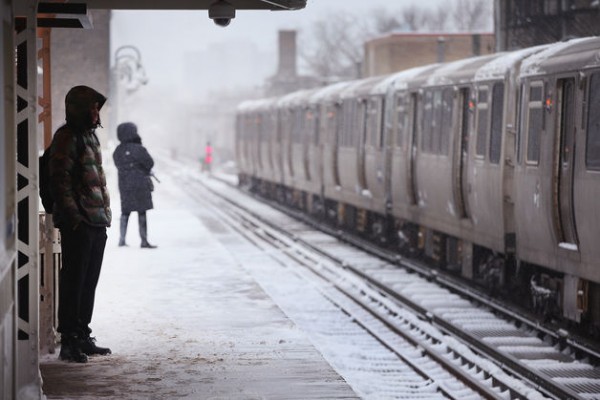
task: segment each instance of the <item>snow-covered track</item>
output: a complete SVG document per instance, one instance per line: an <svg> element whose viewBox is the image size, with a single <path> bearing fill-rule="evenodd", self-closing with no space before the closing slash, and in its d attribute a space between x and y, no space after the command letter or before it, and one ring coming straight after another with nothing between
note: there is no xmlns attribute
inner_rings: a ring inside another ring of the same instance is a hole
<svg viewBox="0 0 600 400"><path fill-rule="evenodd" d="M329 235L317 231L303 223L287 219L266 206L258 207L254 201L236 189L212 180L203 182L203 194L208 190L217 192L238 209L237 213L247 213L254 222L245 222L251 229L287 245L297 260L311 260L313 272L325 276L333 274L322 270L327 266L327 271L343 271L352 273L352 278L344 277L333 280L328 277L331 286L337 289L336 295L327 295L331 300L351 315L367 330L371 330L365 320L374 319L387 328L386 334L378 336L378 340L393 351L386 335L391 335L415 346L421 355L449 373L445 363L457 365L454 380L480 397L489 398L540 398L537 390L550 398L573 399L598 398L600 391L600 371L594 364L598 355L590 351L585 358L586 348L571 344L570 340L547 330L499 305L454 281L397 256L373 255L339 240L339 234ZM443 389L447 387L441 380L425 375ZM349 305L360 308L361 312L351 311ZM456 378L462 374L469 379Z"/></svg>

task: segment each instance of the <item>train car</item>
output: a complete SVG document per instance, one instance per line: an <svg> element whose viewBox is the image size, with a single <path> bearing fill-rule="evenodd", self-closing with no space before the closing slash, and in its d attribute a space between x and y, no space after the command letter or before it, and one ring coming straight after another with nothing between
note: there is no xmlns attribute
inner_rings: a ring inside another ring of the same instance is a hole
<svg viewBox="0 0 600 400"><path fill-rule="evenodd" d="M274 154L275 158L281 158L277 165L281 166L283 197L287 204L305 210L306 196L300 188L303 182L309 181L309 170L307 162L308 145L309 127L310 123L307 123L307 116L311 113L308 108L308 98L318 89L309 89L296 92L283 96L277 103L278 134L281 142L281 150L279 154Z"/></svg>
<svg viewBox="0 0 600 400"><path fill-rule="evenodd" d="M253 132L255 129L255 119L253 116L253 109L260 100L249 101L242 102L238 107L236 115L236 150L235 148L237 162L238 174L240 185L248 186L254 174L253 164L251 154L251 139L254 135Z"/></svg>
<svg viewBox="0 0 600 400"><path fill-rule="evenodd" d="M520 75L521 94L516 165L514 174L516 237L517 254L526 267L537 273L532 286L543 289L540 294L553 293L564 316L577 322L583 318L600 322L600 247L598 243L600 232L600 129L600 38L594 37L555 44L524 61Z"/></svg>
<svg viewBox="0 0 600 400"><path fill-rule="evenodd" d="M272 184L280 181L279 168L277 164L278 160L272 156L277 153L277 149L280 145L277 135L276 100L272 99L268 99L255 105L253 112L256 133L254 137L252 149L255 175L262 183L262 187L258 189L263 193L267 193L270 189Z"/></svg>
<svg viewBox="0 0 600 400"><path fill-rule="evenodd" d="M265 194L270 190L271 186L281 182L280 167L275 164L279 161L274 157L281 145L277 132L278 121L277 116L277 98L246 101L238 105L236 139L236 151L240 173L240 181L246 182L252 186L258 185L257 190Z"/></svg>
<svg viewBox="0 0 600 400"><path fill-rule="evenodd" d="M412 69L392 75L336 84L320 89L290 94L273 103L262 103L241 107L238 116L242 128L247 115L274 104L269 112L277 116L278 133L281 140L280 163L273 163L273 168L280 168L281 184L289 194L286 200L304 210L326 216L336 225L397 246L399 251L425 256L440 266L493 288L515 293L548 314L600 329L600 247L594 244L600 233L600 217L594 200L600 196L600 68L600 38L593 37ZM250 159L256 134L251 130L239 153L241 173L269 180Z"/></svg>
<svg viewBox="0 0 600 400"><path fill-rule="evenodd" d="M338 211L338 206L335 200L335 193L341 189L338 155L339 140L343 126L342 101L341 94L354 82L342 82L330 85L315 93L311 98L311 102L318 108L319 118L319 122L318 126L321 148L320 163L319 163L321 182L321 189L320 198L315 200L315 204L319 204L322 209L324 217L332 221L337 221Z"/></svg>
<svg viewBox="0 0 600 400"><path fill-rule="evenodd" d="M393 223L393 241L397 242L401 249L408 251L414 250L417 246L418 226L409 222L415 220L415 212L418 208L418 196L415 184L415 161L418 145L418 134L421 124L420 114L418 108L418 101L420 94L420 88L434 69L440 66L436 64L427 66L414 68L395 74L378 85L375 90L385 92L386 100L384 110L383 136L386 148L385 159L385 172L387 207Z"/></svg>
<svg viewBox="0 0 600 400"><path fill-rule="evenodd" d="M419 140L415 149L413 179L412 184L417 195L418 208L413 211L413 222L418 222L424 239L423 248L426 255L443 265L450 263L469 266L471 262L467 249L473 241L473 215L466 213L465 188L468 184L461 172L470 169L466 164L473 149L466 142L472 134L469 130L468 118L469 110L465 105L470 100L471 86L475 75L480 68L499 55L491 55L452 62L433 70L421 87L422 92L417 101L418 112L422 122L417 134ZM460 248L466 251L464 255L458 254Z"/></svg>
<svg viewBox="0 0 600 400"><path fill-rule="evenodd" d="M367 175L365 165L365 151L368 131L379 145L382 122L384 96L380 93L372 93L377 84L384 80L386 76L381 76L357 81L346 87L340 94L342 118L341 116L342 128L339 132L336 158L338 165L337 171L339 179L339 184L334 192L329 190L327 200L337 203L337 211L338 221L341 225L354 229L360 232L367 232L369 224L368 217L368 210L384 214L386 202L384 197L374 197L371 189L378 193L384 193L375 186L383 186L383 179L377 182L371 182L373 185L370 189L367 182Z"/></svg>

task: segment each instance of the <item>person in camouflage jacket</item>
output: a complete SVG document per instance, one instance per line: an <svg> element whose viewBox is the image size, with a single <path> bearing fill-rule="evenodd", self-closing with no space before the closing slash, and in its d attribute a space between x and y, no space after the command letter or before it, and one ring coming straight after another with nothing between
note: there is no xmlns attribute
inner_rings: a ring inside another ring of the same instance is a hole
<svg viewBox="0 0 600 400"><path fill-rule="evenodd" d="M89 354L110 354L110 349L96 346L89 327L92 317L96 287L100 273L107 236L106 231L111 223L110 201L103 168L99 142L94 130L100 125L99 112L106 100L104 96L88 86L76 86L68 92L65 99L66 113L66 124L59 128L55 134L51 145L49 166L50 188L54 202L52 214L55 226L60 230L61 238L62 264L59 280L59 323L58 330L61 334L61 349L59 358L66 361L87 362Z"/></svg>

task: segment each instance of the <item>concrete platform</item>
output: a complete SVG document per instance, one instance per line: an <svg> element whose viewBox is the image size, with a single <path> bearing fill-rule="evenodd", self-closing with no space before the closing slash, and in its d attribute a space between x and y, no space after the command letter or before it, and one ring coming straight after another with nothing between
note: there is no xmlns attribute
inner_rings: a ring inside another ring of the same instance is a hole
<svg viewBox="0 0 600 400"><path fill-rule="evenodd" d="M129 247L117 247L118 235L119 201L114 176L110 176L115 225L110 229L103 270L97 292L96 308L91 327L99 345L112 347L113 355L105 357L93 357L88 364L65 363L57 360L57 354L43 356L41 368L44 384L44 392L49 399L179 399L353 399L358 397L347 384L330 366L304 335L263 291L248 272L249 265L240 264L239 252L252 252L252 246L213 217L210 212L188 198L177 185L165 176L154 192L155 209L148 212L149 240L160 247L154 250L140 249L136 214L132 215L127 239ZM248 263L257 262L256 258L248 257Z"/></svg>

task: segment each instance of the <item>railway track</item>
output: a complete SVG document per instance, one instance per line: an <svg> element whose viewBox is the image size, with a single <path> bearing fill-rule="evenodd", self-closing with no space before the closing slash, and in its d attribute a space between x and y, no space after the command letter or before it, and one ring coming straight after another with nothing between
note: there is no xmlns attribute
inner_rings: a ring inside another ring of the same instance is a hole
<svg viewBox="0 0 600 400"><path fill-rule="evenodd" d="M337 237L316 231L306 224L275 213L273 209L241 196L239 190L214 181L195 181L193 185L202 185L202 193L209 191L230 207L239 222L229 221L233 225L237 224L245 236L252 235L265 246L269 243L322 281L323 294L351 317L422 379L422 386L430 390L432 386L444 398L501 398L508 399L531 398L584 399L600 398L600 371L594 364L597 354L570 344L568 339L562 338L487 300L447 278L410 264L397 257L375 256L342 241ZM241 201L253 204L247 207L240 205Z"/></svg>

